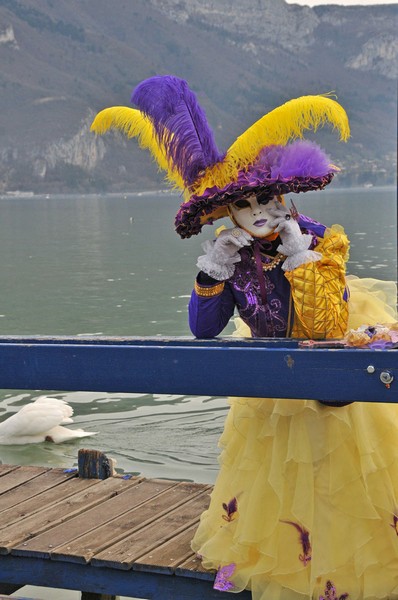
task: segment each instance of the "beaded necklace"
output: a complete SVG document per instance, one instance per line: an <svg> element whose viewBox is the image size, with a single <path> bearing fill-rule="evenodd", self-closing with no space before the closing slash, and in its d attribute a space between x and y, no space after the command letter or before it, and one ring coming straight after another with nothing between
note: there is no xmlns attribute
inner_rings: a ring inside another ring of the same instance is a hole
<svg viewBox="0 0 398 600"><path fill-rule="evenodd" d="M286 258L285 255L282 254L278 252L276 256L272 257L268 256L263 253L261 253L261 255L266 257L266 263L262 262L262 267L263 271L269 271L273 269L282 261ZM253 255L252 260L255 260L255 257Z"/></svg>

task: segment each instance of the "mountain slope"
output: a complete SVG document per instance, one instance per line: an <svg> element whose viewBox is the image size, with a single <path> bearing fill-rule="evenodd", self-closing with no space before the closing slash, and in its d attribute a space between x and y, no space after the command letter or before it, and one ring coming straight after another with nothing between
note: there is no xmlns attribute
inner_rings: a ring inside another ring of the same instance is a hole
<svg viewBox="0 0 398 600"><path fill-rule="evenodd" d="M368 181L390 183L394 178L395 146L397 43L395 28L397 4L375 7L350 7L325 6L314 9L285 4L284 0L157 0L57 0L0 0L0 52L2 68L0 75L0 190L26 189L44 192L139 189L162 185L162 177L145 153L136 148L135 143L111 134L102 140L89 132L89 124L94 114L103 107L118 104L129 105L131 91L139 81L154 74L172 73L188 80L204 107L221 149L226 149L241 132L262 115L292 97L334 90L349 114L353 136L347 145L338 144L333 134L321 133L318 138L336 161L347 165L339 179L341 183Z"/></svg>

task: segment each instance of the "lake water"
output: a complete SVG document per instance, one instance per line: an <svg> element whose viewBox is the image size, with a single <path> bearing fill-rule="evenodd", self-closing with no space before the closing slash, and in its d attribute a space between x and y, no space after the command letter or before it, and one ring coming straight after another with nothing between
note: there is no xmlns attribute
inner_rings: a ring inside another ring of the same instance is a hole
<svg viewBox="0 0 398 600"><path fill-rule="evenodd" d="M25 334L71 335L90 334L133 336L190 335L187 323L187 305L196 272L196 260L201 251L201 242L213 236L215 227L206 226L201 236L181 241L173 229L174 216L180 203L178 195L160 192L101 196L97 195L18 198L0 197L0 335ZM75 392L50 394L68 401L74 407L76 425L99 433L95 437L60 445L0 446L0 463L71 467L76 466L79 447L100 449L116 460L119 472L212 483L217 473L217 441L221 433L227 409L226 398L130 394L86 393ZM299 211L328 225L342 223L351 241L351 248L348 272L355 275L397 280L397 209L395 188L318 191L293 197ZM41 393L0 389L0 421L4 419ZM77 592L59 592L59 599L78 598ZM40 598L54 598L54 592L40 590Z"/></svg>

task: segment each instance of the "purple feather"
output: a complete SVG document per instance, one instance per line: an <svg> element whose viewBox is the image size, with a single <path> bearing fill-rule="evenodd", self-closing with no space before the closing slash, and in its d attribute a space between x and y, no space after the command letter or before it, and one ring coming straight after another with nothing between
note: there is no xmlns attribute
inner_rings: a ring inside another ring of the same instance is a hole
<svg viewBox="0 0 398 600"><path fill-rule="evenodd" d="M299 140L285 146L270 146L264 149L260 154L255 166L260 166L268 170L272 179L288 179L292 177L313 178L322 177L337 169L331 168L330 159L316 143L304 140Z"/></svg>
<svg viewBox="0 0 398 600"><path fill-rule="evenodd" d="M190 89L186 81L173 76L156 76L143 81L134 90L131 100L151 121L158 137L165 145L168 157L182 176L186 185L190 185L195 181L202 170L223 159L225 155L218 152L213 133L209 126L204 112L198 103L196 96Z"/></svg>
<svg viewBox="0 0 398 600"><path fill-rule="evenodd" d="M303 527L293 521L281 520L280 522L292 525L300 534L299 539L302 547L303 553L299 555L299 560L306 566L309 561L311 561L311 552L312 550L310 542L310 535L308 531Z"/></svg>
<svg viewBox="0 0 398 600"><path fill-rule="evenodd" d="M226 513L226 515L222 515L223 519L229 522L232 521L234 516L238 509L237 498L235 497L228 502L228 504L224 503L221 504L223 508Z"/></svg>

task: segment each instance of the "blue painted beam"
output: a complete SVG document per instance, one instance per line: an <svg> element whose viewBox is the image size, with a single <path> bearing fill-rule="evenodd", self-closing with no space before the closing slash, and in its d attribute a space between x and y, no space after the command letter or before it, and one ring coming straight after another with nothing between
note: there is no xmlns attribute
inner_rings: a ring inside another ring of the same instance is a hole
<svg viewBox="0 0 398 600"><path fill-rule="evenodd" d="M296 340L247 340L228 338L209 340L196 340L189 338L94 338L72 337L0 337L0 388L11 389L125 392L193 395L307 398L329 401L355 401L398 402L398 350L378 350L335 348L299 348ZM394 379L388 388L380 379L382 372L389 372Z"/></svg>
<svg viewBox="0 0 398 600"><path fill-rule="evenodd" d="M18 583L41 586L117 595L155 600L219 600L222 596L219 592L212 589L214 574L204 574L206 579L128 570L129 571L64 562L33 558L14 557L10 555L0 556L0 581L6 580L10 583ZM245 591L235 596L239 600L251 600L251 592Z"/></svg>

